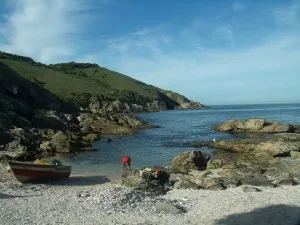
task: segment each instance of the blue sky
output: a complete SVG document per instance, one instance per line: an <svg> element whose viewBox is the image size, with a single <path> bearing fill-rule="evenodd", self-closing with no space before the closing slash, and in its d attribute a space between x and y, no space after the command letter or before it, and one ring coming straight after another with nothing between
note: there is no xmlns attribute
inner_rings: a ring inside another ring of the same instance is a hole
<svg viewBox="0 0 300 225"><path fill-rule="evenodd" d="M153 0L149 1L133 0L50 0L0 0L0 50L28 56L38 61L49 63L73 61L97 63L101 66L123 73L146 83L179 92L190 98L209 105L218 104L292 103L300 103L300 1L278 0L250 1L210 0L186 0Z"/></svg>

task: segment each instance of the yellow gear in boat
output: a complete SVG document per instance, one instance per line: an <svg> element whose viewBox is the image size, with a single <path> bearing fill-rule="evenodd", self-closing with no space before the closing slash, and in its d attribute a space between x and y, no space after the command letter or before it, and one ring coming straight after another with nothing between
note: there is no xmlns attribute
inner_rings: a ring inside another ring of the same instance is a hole
<svg viewBox="0 0 300 225"><path fill-rule="evenodd" d="M38 159L34 161L34 164L43 165L51 165L49 163L43 160L40 160Z"/></svg>

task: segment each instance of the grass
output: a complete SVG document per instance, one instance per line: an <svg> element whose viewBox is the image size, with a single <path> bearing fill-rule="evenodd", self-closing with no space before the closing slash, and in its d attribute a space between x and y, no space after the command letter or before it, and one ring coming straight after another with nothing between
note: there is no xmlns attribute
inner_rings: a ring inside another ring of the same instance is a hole
<svg viewBox="0 0 300 225"><path fill-rule="evenodd" d="M99 99L117 99L128 102L142 104L155 100L167 100L164 98L170 98L172 103L177 98L189 101L182 96L172 92L168 92L147 84L143 83L123 74L101 67L96 64L82 63L68 63L54 64L47 65L35 62L29 58L0 52L0 62L5 64L20 75L26 79L32 81L41 86L62 99L81 105L88 102L87 100L92 96L98 96Z"/></svg>

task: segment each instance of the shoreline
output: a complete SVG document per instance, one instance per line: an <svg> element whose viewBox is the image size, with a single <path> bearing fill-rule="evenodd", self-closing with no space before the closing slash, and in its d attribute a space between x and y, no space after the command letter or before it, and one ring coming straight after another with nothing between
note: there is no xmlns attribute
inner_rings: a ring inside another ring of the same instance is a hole
<svg viewBox="0 0 300 225"><path fill-rule="evenodd" d="M21 184L12 179L2 169L0 163L0 220L5 224L121 224L149 224L164 224L168 225L199 224L268 224L272 225L290 224L296 225L300 224L300 186L289 186L281 185L276 188L244 185L224 190L210 190L172 189L164 195L156 195L131 189L120 185L120 179L113 179L108 175L104 175L99 172L83 174L77 171L71 175L69 179L41 184Z"/></svg>
<svg viewBox="0 0 300 225"><path fill-rule="evenodd" d="M5 224L105 224L109 225L116 224L154 224L174 225L191 224L195 225L210 224L243 224L296 225L300 223L300 188L296 186L283 186L275 188L258 187L261 191L256 193L251 187L249 192L244 192L245 186L223 190L206 190L174 189L161 196L148 196L141 192L121 186L119 182L110 180L102 176L85 176L73 175L69 179L41 184L21 184L10 178L8 181L0 180L0 220Z"/></svg>

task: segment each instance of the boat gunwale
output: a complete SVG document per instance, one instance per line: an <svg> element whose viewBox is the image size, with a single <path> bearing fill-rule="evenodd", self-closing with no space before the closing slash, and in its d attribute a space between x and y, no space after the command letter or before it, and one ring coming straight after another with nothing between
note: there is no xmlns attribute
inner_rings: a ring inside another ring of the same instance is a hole
<svg viewBox="0 0 300 225"><path fill-rule="evenodd" d="M16 166L30 167L45 168L54 168L59 170L62 169L69 169L73 168L71 166L55 165L48 165L36 164L27 162L23 162L9 161L8 163L12 170L13 168L11 167Z"/></svg>

